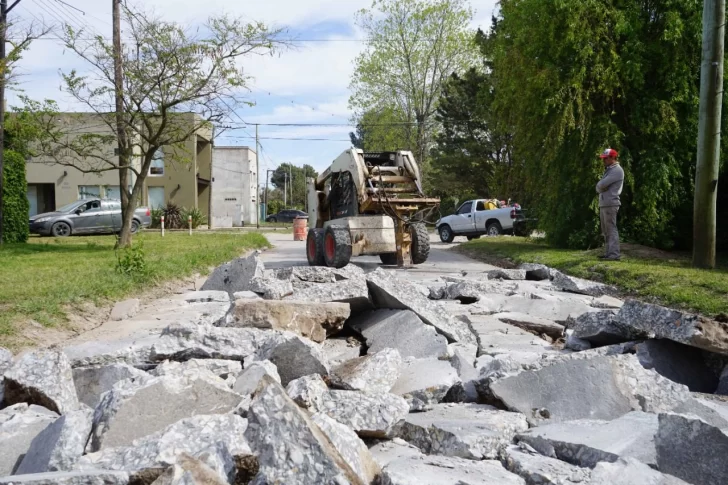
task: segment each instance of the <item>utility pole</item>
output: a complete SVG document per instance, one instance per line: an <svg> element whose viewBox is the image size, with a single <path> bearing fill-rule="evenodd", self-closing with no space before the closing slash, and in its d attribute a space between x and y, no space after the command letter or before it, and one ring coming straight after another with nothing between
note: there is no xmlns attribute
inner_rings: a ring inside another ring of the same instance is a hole
<svg viewBox="0 0 728 485"><path fill-rule="evenodd" d="M698 146L694 202L693 233L693 266L711 269L715 268L716 244L716 200L720 158L720 139L723 87L725 19L725 0L704 0L700 100Z"/></svg>
<svg viewBox="0 0 728 485"><path fill-rule="evenodd" d="M259 168L260 148L258 132L259 125L256 123L256 168L255 179L256 201L256 226L259 230L260 226L260 205L259 182ZM267 188L266 190L266 212L267 210Z"/></svg>
<svg viewBox="0 0 728 485"><path fill-rule="evenodd" d="M270 173L276 171L268 169L266 173L265 197L265 204L264 219L267 218L268 210L269 206L268 201L269 177Z"/></svg>
<svg viewBox="0 0 728 485"><path fill-rule="evenodd" d="M292 164L289 164L289 174L290 176L289 181L290 199L292 209L294 206L293 193L293 189L292 168Z"/></svg>
<svg viewBox="0 0 728 485"><path fill-rule="evenodd" d="M287 186L288 178L288 174L284 173L283 172L284 178L284 208L288 208L287 198L288 190L288 184Z"/></svg>
<svg viewBox="0 0 728 485"><path fill-rule="evenodd" d="M4 135L5 125L5 95L6 81L8 77L8 72L6 47L6 43L8 20L8 15L12 9L22 0L16 0L12 5L8 7L7 0L0 0L0 244L3 244L3 230L4 208L3 196L4 152L4 147L5 139Z"/></svg>

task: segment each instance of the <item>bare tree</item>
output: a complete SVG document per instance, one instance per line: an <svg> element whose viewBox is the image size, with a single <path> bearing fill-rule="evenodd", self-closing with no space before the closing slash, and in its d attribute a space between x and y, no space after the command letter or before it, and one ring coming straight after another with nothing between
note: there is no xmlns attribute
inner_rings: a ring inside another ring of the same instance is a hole
<svg viewBox="0 0 728 485"><path fill-rule="evenodd" d="M222 16L210 18L204 26L192 32L175 23L163 21L152 15L123 6L121 12L122 22L126 27L125 37L130 39L122 49L123 80L122 115L117 118L114 55L113 43L99 36L89 39L88 34L66 26L64 36L66 47L84 60L90 69L85 75L74 71L63 73L63 89L97 116L104 130L69 130L68 126L79 125L71 122L67 125L49 122L55 108L52 104L29 103L29 107L44 132L37 145L37 152L51 159L55 163L72 167L85 173L119 172L123 223L118 245L127 247L131 242L131 227L132 217L151 166L159 150L164 147L174 161L185 163L191 154L184 147L190 137L228 119L234 109L247 102L242 96L249 80L239 65L240 60L247 55L265 55L284 45L275 39L281 32L258 22L249 23L237 18ZM129 170L137 177L130 190L126 182Z"/></svg>

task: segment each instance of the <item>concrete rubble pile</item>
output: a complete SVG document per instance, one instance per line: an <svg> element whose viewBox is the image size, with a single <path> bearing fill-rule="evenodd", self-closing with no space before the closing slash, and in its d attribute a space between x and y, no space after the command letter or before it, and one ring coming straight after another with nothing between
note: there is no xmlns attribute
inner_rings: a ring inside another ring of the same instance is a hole
<svg viewBox="0 0 728 485"><path fill-rule="evenodd" d="M728 387L728 324L636 301L620 302L607 286L570 277L542 265L412 281L397 271L380 269L367 272L353 265L340 269L297 267L267 270L256 254L216 268L201 290L160 302L155 311L164 328L138 338L39 350L15 356L0 348L0 484L152 484L157 485L250 484L465 484L505 485L728 484L728 399L720 396Z"/></svg>

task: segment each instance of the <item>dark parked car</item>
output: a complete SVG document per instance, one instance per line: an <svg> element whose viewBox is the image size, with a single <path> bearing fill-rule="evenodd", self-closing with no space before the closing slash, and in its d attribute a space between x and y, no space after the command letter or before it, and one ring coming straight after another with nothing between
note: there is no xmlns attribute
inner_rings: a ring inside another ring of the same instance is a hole
<svg viewBox="0 0 728 485"><path fill-rule="evenodd" d="M30 232L44 236L64 237L77 234L108 233L115 233L121 230L121 201L111 199L86 199L69 204L53 212L39 214L30 218ZM151 224L151 211L146 207L141 207L136 210L134 214L131 228L133 233L137 232L140 228L147 227Z"/></svg>
<svg viewBox="0 0 728 485"><path fill-rule="evenodd" d="M291 222L295 219L299 217L308 218L308 214L302 211L296 210L283 210L276 214L270 215L266 218L266 222Z"/></svg>

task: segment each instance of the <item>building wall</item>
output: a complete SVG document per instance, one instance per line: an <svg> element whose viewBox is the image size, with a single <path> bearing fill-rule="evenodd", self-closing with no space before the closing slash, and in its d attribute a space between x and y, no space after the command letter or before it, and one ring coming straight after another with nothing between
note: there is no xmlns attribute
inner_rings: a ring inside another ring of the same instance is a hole
<svg viewBox="0 0 728 485"><path fill-rule="evenodd" d="M215 147L213 153L214 160L212 169L213 173L212 195L212 219L214 227L237 227L243 224L248 225L257 224L255 193L254 185L256 178L256 153L247 147Z"/></svg>

